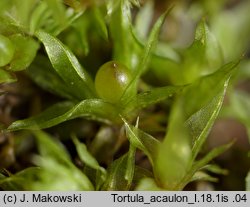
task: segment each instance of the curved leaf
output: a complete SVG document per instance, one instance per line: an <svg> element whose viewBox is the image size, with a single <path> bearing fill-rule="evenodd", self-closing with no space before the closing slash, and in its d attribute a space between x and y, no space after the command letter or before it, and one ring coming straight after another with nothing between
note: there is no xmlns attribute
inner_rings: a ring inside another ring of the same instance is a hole
<svg viewBox="0 0 250 207"><path fill-rule="evenodd" d="M210 161L224 152L230 148L234 143L234 141L231 141L230 143L217 147L213 149L204 157L194 163L193 167L192 167L191 171L195 172L199 170L209 163Z"/></svg>
<svg viewBox="0 0 250 207"><path fill-rule="evenodd" d="M231 75L238 63L232 63L224 66L216 72L210 75L204 77L197 81L193 84L188 87L184 94L185 108L186 114L185 112L186 117L190 116L185 123L188 128L193 141L192 148L192 154L193 160L195 159L201 148L201 147L209 133L217 117L222 105L226 91ZM206 96L203 95L206 94Z"/></svg>
<svg viewBox="0 0 250 207"><path fill-rule="evenodd" d="M128 138L130 142L134 147L138 148L144 152L148 157L152 165L154 165L156 159L158 147L159 147L160 142L148 134L133 126L127 123L125 119L122 118L124 122L126 128L126 132L128 136Z"/></svg>
<svg viewBox="0 0 250 207"><path fill-rule="evenodd" d="M17 121L13 123L9 126L8 130L13 131L23 129L38 129L47 128L56 125L65 121L73 119L79 117L84 117L102 122L109 123L117 117L117 112L115 108L111 104L107 103L100 99L87 99L75 105L74 103L70 102L64 102L56 104L46 110L37 116L22 120Z"/></svg>
<svg viewBox="0 0 250 207"><path fill-rule="evenodd" d="M55 70L62 79L67 86L73 90L78 90L78 97L80 100L86 98L91 98L95 97L95 91L93 82L88 73L82 68L77 59L69 49L64 45L58 39L47 33L42 31L39 31L35 34L44 45L51 62Z"/></svg>
<svg viewBox="0 0 250 207"><path fill-rule="evenodd" d="M130 173L132 174L128 176L128 167L129 166L130 168L132 164L132 168L134 169L134 156L132 160L130 154L129 152L127 153L116 160L114 161L108 169L107 172L107 179L106 179L103 187L102 190L129 190L130 188L134 173L134 171L133 169Z"/></svg>
<svg viewBox="0 0 250 207"><path fill-rule="evenodd" d="M104 189L107 190L129 190L132 184L135 172L135 158L136 148L131 141L129 148L129 150L126 154L119 158L113 163L111 165L108 169L108 174L107 179L104 184ZM129 133L126 129L126 135L128 139L134 139L130 137L134 135L130 133ZM138 121L135 128L137 129L138 125Z"/></svg>
<svg viewBox="0 0 250 207"><path fill-rule="evenodd" d="M162 24L163 24L166 17L170 10L169 10L162 15L160 17L156 22L153 27L150 33L145 49L143 52L143 55L140 62L137 67L133 78L128 86L124 92L123 96L121 98L121 102L123 103L127 103L135 96L136 92L137 89L136 89L138 81L143 72L146 70L151 56L152 51L155 49L157 42L158 37Z"/></svg>

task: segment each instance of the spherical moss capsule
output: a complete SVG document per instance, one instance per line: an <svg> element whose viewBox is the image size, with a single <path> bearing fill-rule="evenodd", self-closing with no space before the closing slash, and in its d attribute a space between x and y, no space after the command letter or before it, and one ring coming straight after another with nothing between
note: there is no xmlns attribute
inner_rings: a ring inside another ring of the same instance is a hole
<svg viewBox="0 0 250 207"><path fill-rule="evenodd" d="M0 34L0 67L7 65L12 59L14 54L14 46L12 42L6 37Z"/></svg>
<svg viewBox="0 0 250 207"><path fill-rule="evenodd" d="M127 67L121 63L116 61L109 61L100 67L96 75L95 80L95 84L96 90L99 96L103 99L112 103L117 103L120 99L129 83L131 80L131 74Z"/></svg>

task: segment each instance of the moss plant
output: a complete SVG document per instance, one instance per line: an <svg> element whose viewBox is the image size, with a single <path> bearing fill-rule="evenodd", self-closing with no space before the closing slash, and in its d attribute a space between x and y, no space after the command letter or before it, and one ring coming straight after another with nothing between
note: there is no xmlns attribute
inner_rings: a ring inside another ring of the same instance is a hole
<svg viewBox="0 0 250 207"><path fill-rule="evenodd" d="M239 87L240 84L249 82L249 58L247 54L250 34L248 13L250 6L248 1L240 1L237 5L229 6L230 2L220 1L211 4L209 0L199 1L175 1L174 6L167 1L111 0L102 1L66 0L25 0L20 7L20 0L0 0L0 117L1 130L0 157L6 161L1 164L0 185L1 190L169 190L198 189L201 180L206 184L219 182L226 176L227 172L215 158L231 148L238 140L230 140L212 148L209 142L214 125L221 120L230 118L243 124L249 133L250 120L249 111L250 103L249 92ZM243 183L250 166L242 168L244 176L238 178ZM250 148L242 150L241 159L247 159L246 151ZM212 184L214 190L225 188L221 185ZM241 185L229 190L242 190L245 186ZM246 182L247 190L250 184L248 175ZM6 159L10 154L17 159ZM221 136L217 131L216 136L219 140ZM237 24L232 21L236 16Z"/></svg>

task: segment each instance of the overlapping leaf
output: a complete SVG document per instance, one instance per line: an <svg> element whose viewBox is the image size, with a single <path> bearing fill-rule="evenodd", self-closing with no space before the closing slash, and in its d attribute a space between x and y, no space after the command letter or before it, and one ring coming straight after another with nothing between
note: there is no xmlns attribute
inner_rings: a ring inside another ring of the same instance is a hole
<svg viewBox="0 0 250 207"><path fill-rule="evenodd" d="M189 117L186 122L187 127L188 127L193 140L192 153L193 161L200 150L202 145L207 137L214 122L217 117L222 105L226 91L231 75L238 63L232 63L224 66L216 72L210 75L204 77L197 81L188 88L187 89L184 95L185 105L185 113L186 117Z"/></svg>
<svg viewBox="0 0 250 207"><path fill-rule="evenodd" d="M157 153L157 152L160 142L156 139L148 134L133 126L127 123L125 119L123 119L126 129L127 135L128 133L128 138L131 144L135 147L143 151L148 157L151 162L151 163L153 166L156 159Z"/></svg>
<svg viewBox="0 0 250 207"><path fill-rule="evenodd" d="M131 175L133 176L134 172L132 171L128 173L128 163L133 164L130 162L134 160L134 157L131 161L131 156L130 158L129 153L126 153L126 154L122 156L113 162L109 167L107 171L107 179L106 179L102 188L102 190L129 190L133 177L131 177Z"/></svg>
<svg viewBox="0 0 250 207"><path fill-rule="evenodd" d="M87 176L83 173L72 163L68 154L59 142L54 141L53 138L41 131L36 131L35 134L38 141L38 145L41 156L36 157L35 161L41 168L41 169L38 175L38 179L32 181L30 188L36 190L40 189L60 190L64 189L65 190L92 190L94 189L92 184L89 180ZM57 179L53 178L57 177Z"/></svg>
<svg viewBox="0 0 250 207"><path fill-rule="evenodd" d="M61 43L58 39L47 33L39 30L36 34L39 39L44 45L51 62L54 69L64 82L72 91L77 89L78 93L77 97L81 100L85 98L91 98L95 97L95 91L94 87L93 82L88 73L82 68L77 59L67 47Z"/></svg>
<svg viewBox="0 0 250 207"><path fill-rule="evenodd" d="M159 33L162 25L169 11L168 11L161 15L161 16L154 25L150 33L145 49L143 52L143 55L140 62L136 68L135 73L134 71L134 76L130 83L125 90L125 91L122 97L121 96L121 100L123 103L127 103L132 99L133 99L136 93L137 88L137 84L139 79L143 72L147 69L150 59L152 51L154 50L157 43Z"/></svg>
<svg viewBox="0 0 250 207"><path fill-rule="evenodd" d="M75 144L78 155L82 162L87 166L95 170L96 178L95 176L96 184L96 188L98 191L106 178L106 170L102 167L99 164L93 155L87 150L87 146L83 143L80 142L75 135L72 135L72 137L74 144Z"/></svg>

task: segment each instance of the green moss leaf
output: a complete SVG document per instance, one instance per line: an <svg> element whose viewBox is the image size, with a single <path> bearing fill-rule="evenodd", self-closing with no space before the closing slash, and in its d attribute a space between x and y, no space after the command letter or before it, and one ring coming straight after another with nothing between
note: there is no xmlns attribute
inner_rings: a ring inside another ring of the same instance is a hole
<svg viewBox="0 0 250 207"><path fill-rule="evenodd" d="M143 72L147 69L150 59L152 53L156 46L158 38L159 33L162 25L169 11L168 11L161 15L160 17L156 22L153 27L151 31L145 48L140 62L136 68L135 73L134 71L134 76L132 80L126 89L122 97L121 96L121 100L123 103L127 103L132 99L133 99L136 94L137 88L137 84L139 79Z"/></svg>
<svg viewBox="0 0 250 207"><path fill-rule="evenodd" d="M23 129L38 129L47 128L77 117L83 117L103 122L108 123L117 118L117 112L115 108L110 104L103 101L99 99L89 99L81 102L77 104L70 102L64 102L56 104L52 106L37 116L22 120L19 120L11 124L8 129L11 131Z"/></svg>
<svg viewBox="0 0 250 207"><path fill-rule="evenodd" d="M177 94L185 88L185 86L167 86L165 87L153 88L153 89L143 92L137 95L124 107L126 111L125 113L128 111L139 110L141 109L157 103L166 99L169 98L173 97L176 93Z"/></svg>
<svg viewBox="0 0 250 207"><path fill-rule="evenodd" d="M153 166L156 159L158 147L160 143L160 142L148 134L133 126L127 123L128 122L124 119L123 119L125 126L127 135L130 142L133 146L143 151L148 157L151 162L151 163Z"/></svg>
<svg viewBox="0 0 250 207"><path fill-rule="evenodd" d="M108 167L107 174L107 178L103 186L102 190L129 190L131 185L132 180L134 173L134 171L129 171L128 173L128 165L133 165L135 164L130 162L134 160L134 157L131 161L131 156L130 158L129 153L126 153L126 154L122 156L116 160ZM130 170L134 168L130 166L129 168Z"/></svg>
<svg viewBox="0 0 250 207"><path fill-rule="evenodd" d="M95 93L94 84L88 73L82 68L77 59L67 47L61 43L58 39L43 31L36 32L36 34L39 39L44 45L51 62L55 70L62 79L67 86L73 90L78 90L78 98L81 99L95 97Z"/></svg>
<svg viewBox="0 0 250 207"><path fill-rule="evenodd" d="M75 135L72 135L72 138L77 150L79 157L83 163L84 163L90 167L94 169L99 170L101 168L97 161L90 153L87 149L87 146L83 143L80 142Z"/></svg>
<svg viewBox="0 0 250 207"><path fill-rule="evenodd" d="M41 154L41 156L37 156L35 159L36 164L42 168L37 176L38 178L33 180L30 184L30 189L35 190L92 190L94 189L92 184L89 180L87 176L83 173L72 163L69 155L65 149L60 142L56 141L51 137L47 134L41 131L36 131L35 133L38 143L39 151Z"/></svg>
<svg viewBox="0 0 250 207"><path fill-rule="evenodd" d="M35 59L28 69L27 70L29 77L38 85L42 88L52 93L68 99L75 100L79 99L78 98L78 91L74 90L73 90L65 85L65 83L58 74L54 71L50 62L49 59L44 56L40 55L37 55Z"/></svg>
<svg viewBox="0 0 250 207"><path fill-rule="evenodd" d="M181 73L179 76L180 80L182 78L183 83L190 83L204 75L209 74L213 72L222 65L223 61L223 56L220 48L218 43L216 39L209 30L207 25L206 25L205 21L201 21L197 26L196 31L195 38L191 46L182 52Z"/></svg>
<svg viewBox="0 0 250 207"><path fill-rule="evenodd" d="M96 29L99 33L101 37L105 40L108 40L108 32L105 20L105 16L102 13L101 9L97 7L94 7L93 10L93 14L92 12L95 28L96 26Z"/></svg>
<svg viewBox="0 0 250 207"><path fill-rule="evenodd" d="M11 174L8 176L6 176L2 174L0 174L0 184L1 188L7 191L30 190L30 185L32 182L32 180L36 178L36 176L40 171L39 167L29 167L15 174Z"/></svg>
<svg viewBox="0 0 250 207"><path fill-rule="evenodd" d="M31 63L34 59L36 55L36 53L39 47L39 45L34 39L30 37L26 37L19 34L14 35L10 36L10 39L15 46L15 52L12 60L10 64L10 70L14 71L18 71L26 69Z"/></svg>
<svg viewBox="0 0 250 207"><path fill-rule="evenodd" d="M226 91L231 75L238 63L232 63L224 66L216 72L210 75L205 76L188 87L184 95L186 117L189 117L186 122L186 125L189 129L189 131L193 141L192 148L192 156L194 160L199 152L206 138L207 137L214 122L217 117L222 105ZM204 98L204 93L206 95Z"/></svg>
<svg viewBox="0 0 250 207"><path fill-rule="evenodd" d="M146 1L144 6L139 9L138 13L135 18L135 30L139 37L143 38L145 39L147 35L148 31L149 33L150 26L152 22L154 9L154 4L152 0L148 0L150 1Z"/></svg>
<svg viewBox="0 0 250 207"><path fill-rule="evenodd" d="M233 141L229 143L215 148L213 149L206 155L201 159L197 161L194 164L191 171L195 172L196 171L200 170L203 167L213 159L221 154L227 150L233 145L234 141Z"/></svg>
<svg viewBox="0 0 250 207"><path fill-rule="evenodd" d="M104 189L107 190L129 190L131 186L134 179L135 171L135 157L136 149L135 145L131 142L129 147L129 151L124 155L116 160L111 165L108 169L108 174L107 179L104 184ZM133 139L133 134L126 130L126 135L129 140ZM135 128L137 129L138 125L138 121L137 124ZM137 171L138 173L138 169L137 167ZM127 123L126 121L125 124Z"/></svg>
<svg viewBox="0 0 250 207"><path fill-rule="evenodd" d="M9 72L0 68L0 83L8 83L15 82L16 80L15 76Z"/></svg>
<svg viewBox="0 0 250 207"><path fill-rule="evenodd" d="M82 162L87 166L95 170L94 174L95 173L96 174L95 178L96 182L96 188L97 190L100 189L101 185L102 185L106 178L106 170L102 167L99 164L93 155L88 151L87 146L83 143L80 142L75 135L72 135L72 137L74 144L75 144L78 155Z"/></svg>
<svg viewBox="0 0 250 207"><path fill-rule="evenodd" d="M0 58L0 67L7 65L12 59L14 54L15 49L14 45L10 40L10 39L5 36L0 34L0 55L1 53Z"/></svg>

